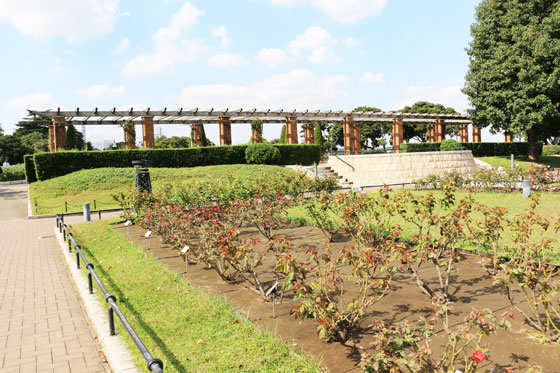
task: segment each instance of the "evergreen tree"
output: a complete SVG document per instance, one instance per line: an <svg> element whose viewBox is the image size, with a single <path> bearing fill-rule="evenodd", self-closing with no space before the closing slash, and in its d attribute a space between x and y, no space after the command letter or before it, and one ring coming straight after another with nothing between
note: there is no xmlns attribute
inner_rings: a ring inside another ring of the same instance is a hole
<svg viewBox="0 0 560 373"><path fill-rule="evenodd" d="M76 139L77 135L77 132L74 126L74 125L71 124L67 126L66 133L66 148L70 150L71 149L77 149L77 143Z"/></svg>
<svg viewBox="0 0 560 373"><path fill-rule="evenodd" d="M280 144L286 144L287 142L286 126L285 123L282 127L281 132L279 143Z"/></svg>
<svg viewBox="0 0 560 373"><path fill-rule="evenodd" d="M538 154L536 146L538 140L560 135L560 2L556 0L484 0L476 7L475 22L471 27L472 40L467 49L470 61L469 67L463 92L468 96L472 108L469 112L475 124L480 127L489 127L494 131L503 131L526 134L529 142L529 159L536 159Z"/></svg>
<svg viewBox="0 0 560 373"><path fill-rule="evenodd" d="M398 112L407 113L430 114L460 114L453 108L442 105L425 101L419 101L410 106L406 106ZM403 126L403 139L408 142L411 139L415 139L421 142L428 142L427 134L428 130L427 125L423 124L409 124L405 123ZM445 125L445 133L454 136L458 134L460 129L460 125Z"/></svg>
<svg viewBox="0 0 560 373"><path fill-rule="evenodd" d="M314 142L316 145L320 145L323 149L324 140L321 129L320 123L315 123L314 130Z"/></svg>

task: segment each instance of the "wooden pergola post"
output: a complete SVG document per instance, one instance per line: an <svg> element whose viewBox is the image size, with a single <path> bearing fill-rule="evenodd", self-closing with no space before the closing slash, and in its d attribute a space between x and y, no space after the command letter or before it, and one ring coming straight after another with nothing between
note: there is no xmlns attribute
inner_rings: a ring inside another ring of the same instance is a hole
<svg viewBox="0 0 560 373"><path fill-rule="evenodd" d="M442 142L445 136L444 127L444 120L440 119L437 119L435 123L434 130L434 142Z"/></svg>
<svg viewBox="0 0 560 373"><path fill-rule="evenodd" d="M460 138L460 142L464 142L467 143L468 141L468 126L465 124L461 124L460 127L460 133L459 131Z"/></svg>
<svg viewBox="0 0 560 373"><path fill-rule="evenodd" d="M403 142L404 137L403 136L403 122L402 118L395 118L393 119L392 130L392 140L393 153L400 153L400 148Z"/></svg>
<svg viewBox="0 0 560 373"><path fill-rule="evenodd" d="M430 124L429 126L428 124L428 133L427 131L428 137L428 142L432 143L433 141L434 143L434 138L435 138L434 134L435 132L434 125Z"/></svg>
<svg viewBox="0 0 560 373"><path fill-rule="evenodd" d="M219 117L219 123L220 141L220 145L222 146L227 145L231 145L232 144L231 135L231 122L230 117Z"/></svg>
<svg viewBox="0 0 560 373"><path fill-rule="evenodd" d="M125 149L136 149L135 138L135 131L134 124L132 124L131 128L126 126L123 127L124 131Z"/></svg>
<svg viewBox="0 0 560 373"><path fill-rule="evenodd" d="M66 149L66 120L64 116L53 116L52 121L49 126L49 150L52 152Z"/></svg>
<svg viewBox="0 0 560 373"><path fill-rule="evenodd" d="M353 154L357 154L357 155L361 154L361 129L359 123L356 123L352 117L353 127L353 144L352 148Z"/></svg>
<svg viewBox="0 0 560 373"><path fill-rule="evenodd" d="M142 116L142 120L143 142L143 148L146 149L153 148L155 147L154 130L154 125L153 116Z"/></svg>
<svg viewBox="0 0 560 373"><path fill-rule="evenodd" d="M290 117L286 117L286 134L287 144L298 144L298 140L297 125L298 122L297 117L293 116L288 116Z"/></svg>
<svg viewBox="0 0 560 373"><path fill-rule="evenodd" d="M473 121L472 126L472 142L475 143L480 143L481 141L481 129L476 126Z"/></svg>
<svg viewBox="0 0 560 373"><path fill-rule="evenodd" d="M315 124L310 122L309 122L305 124L304 137L305 135L305 144L314 144L314 132Z"/></svg>
<svg viewBox="0 0 560 373"><path fill-rule="evenodd" d="M203 127L202 129L203 124L201 122L197 122L192 124L192 133L193 139L192 137L193 146L196 147L202 146L202 137Z"/></svg>
<svg viewBox="0 0 560 373"><path fill-rule="evenodd" d="M507 143L509 143L513 142L513 137L512 133L508 132L505 132L505 140L503 140Z"/></svg>
<svg viewBox="0 0 560 373"><path fill-rule="evenodd" d="M354 137L355 134L354 129L354 121L353 117L344 117L343 122L344 147L345 151L345 155L349 155L353 154L354 150L354 144L355 146Z"/></svg>

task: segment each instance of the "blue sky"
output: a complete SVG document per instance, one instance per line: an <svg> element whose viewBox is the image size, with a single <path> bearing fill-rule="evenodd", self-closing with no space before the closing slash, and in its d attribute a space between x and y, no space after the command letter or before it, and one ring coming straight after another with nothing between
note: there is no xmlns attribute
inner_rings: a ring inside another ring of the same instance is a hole
<svg viewBox="0 0 560 373"><path fill-rule="evenodd" d="M14 124L26 114L25 109L63 108L100 109L133 107L170 108L245 108L349 110L362 105L374 106L387 110L399 109L418 100L438 102L464 113L469 103L461 91L469 64L465 49L470 39L470 28L478 0L344 0L284 0L188 1L167 0L141 1L111 0L0 0L0 36L5 53L0 63L0 122L5 132L12 133ZM114 127L88 127L87 140L99 143L103 140L122 139L122 129ZM233 133L233 143L248 142L249 126L236 129ZM180 135L189 133L186 127L161 126L164 135ZM265 126L265 138L279 137L279 126ZM217 126L208 125L206 131L211 140L218 142ZM483 140L490 141L489 135L483 133Z"/></svg>

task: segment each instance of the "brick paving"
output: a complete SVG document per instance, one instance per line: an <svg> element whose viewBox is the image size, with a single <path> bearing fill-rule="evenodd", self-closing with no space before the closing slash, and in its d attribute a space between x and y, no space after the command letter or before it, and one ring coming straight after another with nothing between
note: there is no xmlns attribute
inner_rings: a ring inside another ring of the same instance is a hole
<svg viewBox="0 0 560 373"><path fill-rule="evenodd" d="M110 371L98 351L98 346L90 330L80 303L62 258L53 230L55 226L55 219L41 219L37 220L13 220L0 222L0 372L106 372Z"/></svg>

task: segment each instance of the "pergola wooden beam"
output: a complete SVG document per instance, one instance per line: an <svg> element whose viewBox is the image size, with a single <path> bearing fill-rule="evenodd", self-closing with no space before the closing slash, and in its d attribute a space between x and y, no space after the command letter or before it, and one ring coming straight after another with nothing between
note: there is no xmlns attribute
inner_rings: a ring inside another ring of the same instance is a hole
<svg viewBox="0 0 560 373"><path fill-rule="evenodd" d="M380 112L376 113L368 112L338 111L322 111L318 110L312 111L307 110L303 111L291 110L293 111L275 110L259 110L255 109L247 110L240 109L232 110L226 109L218 110L210 109L202 110L196 109L184 110L181 108L171 111L166 108L159 110L152 110L149 108L145 110L117 110L114 108L108 111L100 111L96 109L92 111L81 111L79 108L73 111L53 110L39 111L30 109L30 113L34 115L42 115L50 117L57 116L63 116L67 118L96 117L140 117L144 116L165 117L176 117L180 118L187 117L208 117L217 118L227 116L232 118L239 117L246 117L252 119L272 117L293 117L326 120L333 120L337 119L342 121L344 117L354 117L355 121L363 118L370 119L387 119L402 118L403 120L410 119L422 119L434 121L438 119L443 120L464 120L468 121L468 116L464 115L438 114L419 114L392 112Z"/></svg>

